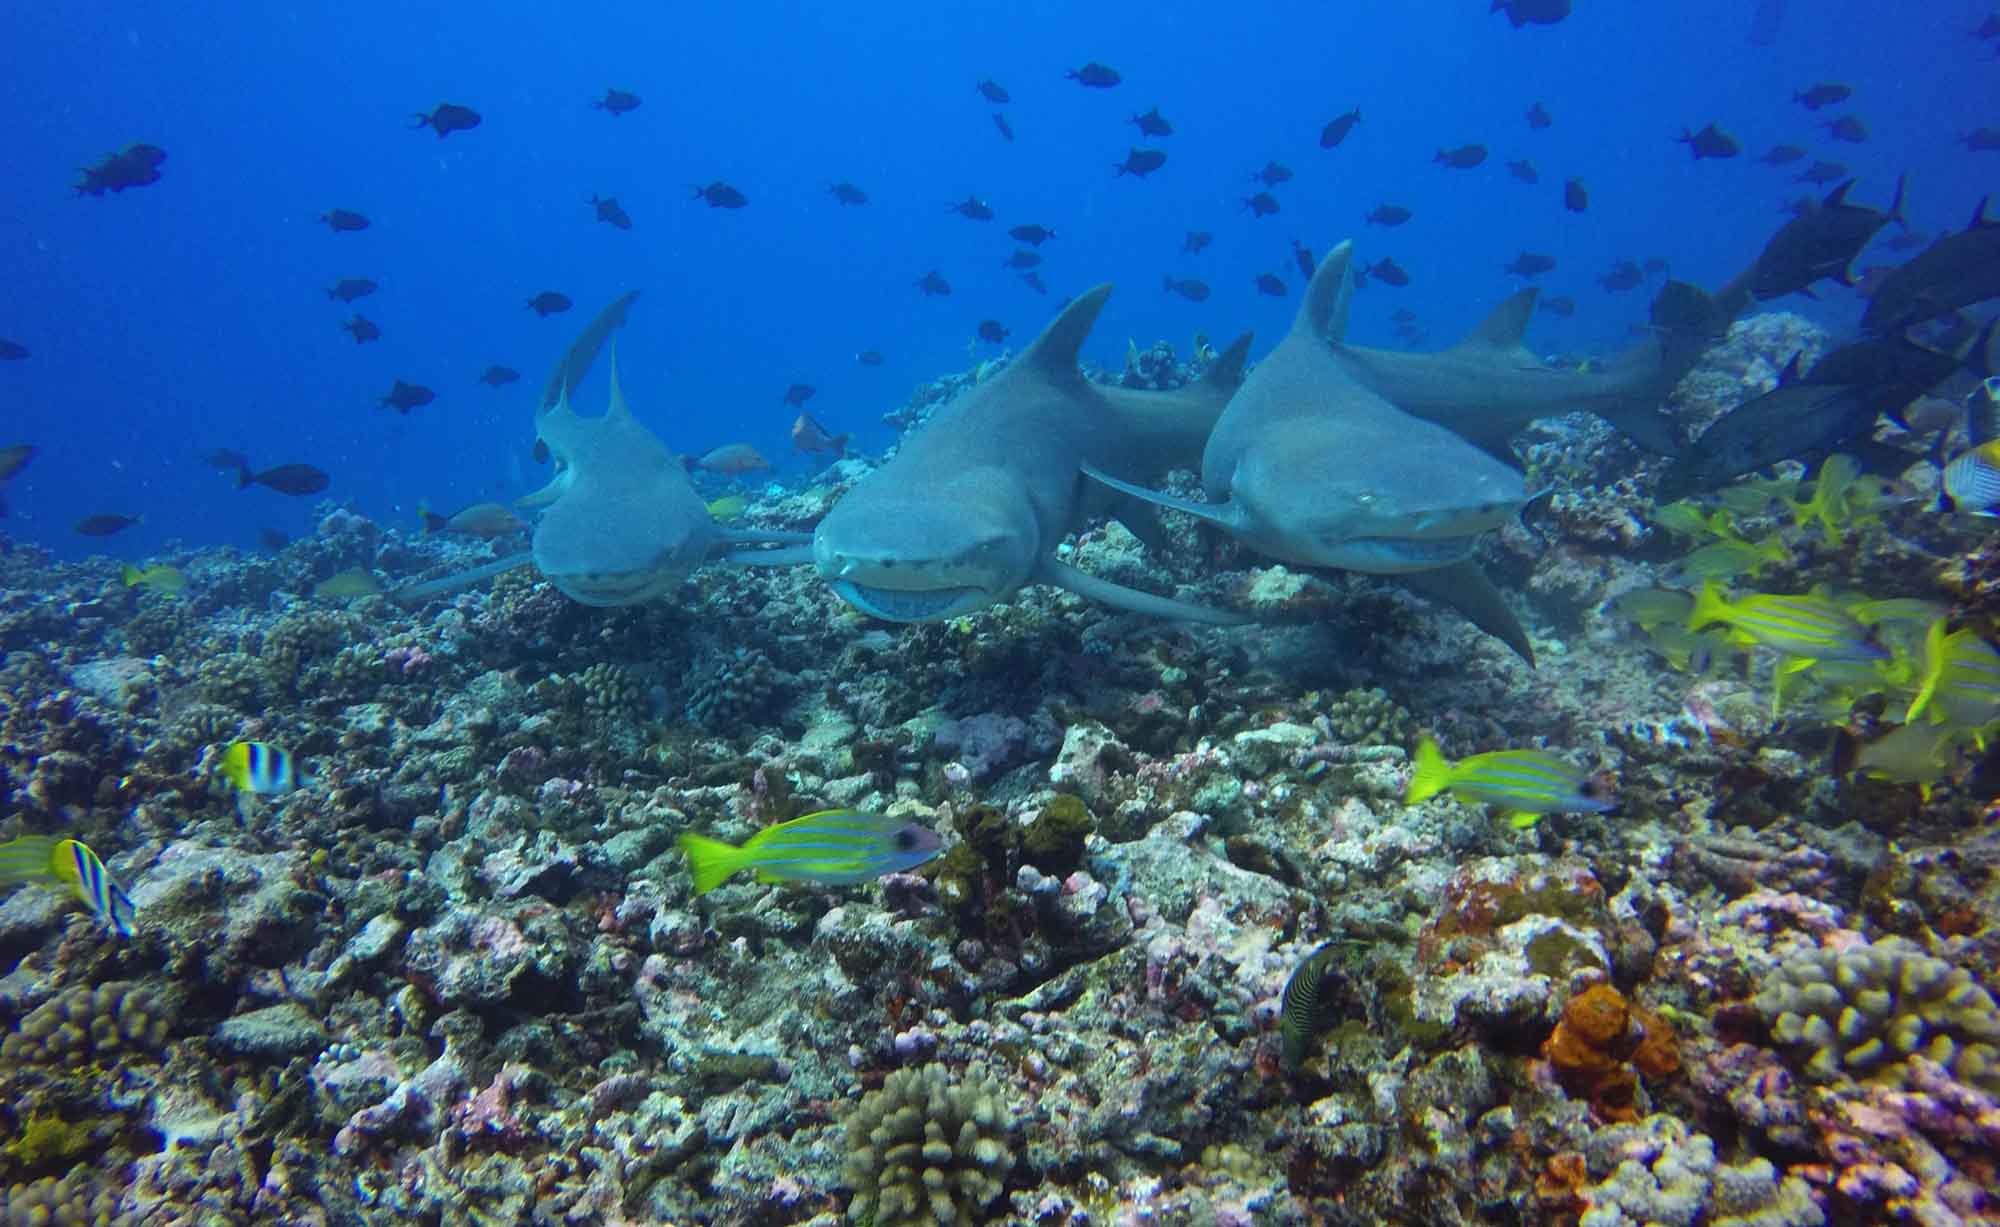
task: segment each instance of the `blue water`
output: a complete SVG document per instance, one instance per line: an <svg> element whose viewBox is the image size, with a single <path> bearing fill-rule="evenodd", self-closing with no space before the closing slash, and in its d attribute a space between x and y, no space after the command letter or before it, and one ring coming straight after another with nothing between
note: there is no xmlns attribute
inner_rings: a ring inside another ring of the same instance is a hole
<svg viewBox="0 0 2000 1227"><path fill-rule="evenodd" d="M1515 30L1479 3L667 5L251 5L208 2L166 6L17 5L9 14L0 171L0 333L33 353L0 366L1 443L34 442L42 453L7 489L6 533L68 553L151 554L168 541L253 543L260 528L308 531L315 500L235 487L198 458L220 445L245 450L259 467L304 460L332 473L331 498L408 525L417 498L446 509L540 484L526 456L534 395L573 332L618 292L644 288L619 351L634 408L680 451L749 440L794 475L809 463L788 453L786 384L816 384L815 417L878 448L891 437L879 420L919 383L998 351L972 339L981 318L1000 319L1023 344L1067 295L1101 280L1119 284L1085 357L1116 367L1128 341L1257 330L1261 354L1287 327L1300 284L1289 246L1357 238L1362 261L1393 255L1415 284L1361 295L1352 334L1388 345L1388 311L1411 306L1435 346L1449 343L1518 283L1498 270L1524 247L1559 257L1543 291L1577 299L1575 319L1540 318L1530 340L1545 351L1616 348L1643 317L1652 288L1612 296L1593 282L1615 259L1665 256L1676 276L1712 286L1748 265L1801 187L1753 157L1782 140L1854 166L1857 200L1886 204L1896 173L1911 174L1911 223L1925 231L1959 225L1995 180L2000 156L1964 154L1958 136L1996 122L1993 52L1967 36L1985 3L1793 2L1771 47L1750 45L1751 7L1739 0L1617 5L1585 0L1564 24ZM74 196L75 169L139 140L168 150L161 183L100 198ZM1158 105L1175 126L1166 166L1144 182L1110 173L1139 136L1126 117ZM1021 222L1051 225L1041 298L1002 266ZM360 347L338 328L351 311L323 294L341 276L378 280L378 293L355 304L385 335ZM1715 120L1743 141L1743 158L1694 163L1674 136ZM1294 169L1275 218L1243 212L1252 172L1274 157ZM475 107L484 125L444 140L408 124L444 100ZM375 405L396 378L431 385L438 401L404 419ZM1792 90L1829 78L1854 86L1852 102L1814 115L1791 102ZM103 512L146 515L144 525L104 542L75 536L72 521ZM988 76L1010 89L1014 144L1001 140L973 84ZM734 213L691 202L687 185L721 178L749 195ZM1085 90L1063 73L1094 58L1125 74L1117 89ZM1434 166L1435 149L1475 141L1492 154L1473 172ZM1870 126L1867 144L1837 145L1817 124L1850 110ZM616 195L636 223L629 233L593 221L587 197ZM1320 126L1356 106L1364 120L1338 150L1318 148ZM1164 274L1208 280L1215 294L1199 306L1161 293ZM587 105L613 85L644 97L642 109L617 119ZM373 229L337 235L315 220L333 206L366 212ZM1362 214L1386 200L1417 212L1400 230L1363 226ZM539 320L523 302L546 288L577 301L570 314ZM1801 306L1839 326L1857 313L1845 292ZM1590 185L1590 212L1565 213L1560 188L1574 174ZM825 190L840 178L862 186L872 203L844 210ZM972 192L1000 215L982 225L947 211ZM925 299L911 283L935 266L956 292ZM498 392L474 382L495 361L524 375ZM1261 297L1251 283L1264 270L1288 280L1291 298ZM1198 258L1177 254L1189 228L1217 236ZM1503 162L1534 160L1541 185L1515 183ZM1539 98L1556 125L1533 133L1521 116ZM874 370L853 361L867 347L889 356Z"/></svg>

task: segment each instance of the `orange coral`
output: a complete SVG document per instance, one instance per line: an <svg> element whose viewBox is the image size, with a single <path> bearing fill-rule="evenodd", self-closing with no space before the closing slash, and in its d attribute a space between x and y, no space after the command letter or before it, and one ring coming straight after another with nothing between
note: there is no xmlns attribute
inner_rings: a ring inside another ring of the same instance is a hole
<svg viewBox="0 0 2000 1227"><path fill-rule="evenodd" d="M1656 1015L1635 1008L1616 988L1600 983L1569 999L1561 1020L1542 1046L1542 1053L1568 1089L1589 1099L1594 1111L1606 1121L1636 1120L1636 1094L1639 1074L1659 1079L1679 1070L1679 1054L1669 1028Z"/></svg>

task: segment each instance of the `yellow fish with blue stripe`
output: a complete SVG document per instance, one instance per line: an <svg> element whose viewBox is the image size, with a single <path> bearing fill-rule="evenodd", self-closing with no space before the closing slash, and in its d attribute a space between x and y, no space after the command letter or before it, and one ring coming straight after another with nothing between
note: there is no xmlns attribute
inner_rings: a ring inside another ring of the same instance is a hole
<svg viewBox="0 0 2000 1227"><path fill-rule="evenodd" d="M281 795L311 784L315 781L290 752L265 742L239 741L228 746L223 754L220 772L238 792L267 796Z"/></svg>
<svg viewBox="0 0 2000 1227"><path fill-rule="evenodd" d="M189 585L188 577L176 567L164 563L141 569L127 563L122 569L121 578L126 587L142 587L165 596L177 597L184 593Z"/></svg>
<svg viewBox="0 0 2000 1227"><path fill-rule="evenodd" d="M1940 617L1931 624L1925 639L1917 692L1903 719L1907 726L1928 710L1931 721L1973 730L1974 743L1984 750L1984 727L2000 717L2000 654L1971 628L1946 633L1947 618Z"/></svg>
<svg viewBox="0 0 2000 1227"><path fill-rule="evenodd" d="M1855 616L1830 598L1814 594L1752 594L1731 603L1712 582L1705 583L1696 597L1686 625L1694 632L1717 622L1729 628L1740 641L1764 646L1789 656L1817 660L1882 660L1890 655Z"/></svg>
<svg viewBox="0 0 2000 1227"><path fill-rule="evenodd" d="M835 885L855 884L924 864L941 853L942 841L936 833L914 821L848 810L829 810L817 812L763 829L741 846L690 833L681 835L676 843L689 858L696 895L705 894L742 869L754 869L759 882L798 881Z"/></svg>
<svg viewBox="0 0 2000 1227"><path fill-rule="evenodd" d="M132 937L136 908L127 894L112 877L96 853L78 840L44 835L28 835L0 844L0 885L34 881L63 885L120 938Z"/></svg>
<svg viewBox="0 0 2000 1227"><path fill-rule="evenodd" d="M1609 799L1591 795L1588 785L1589 774L1550 752L1531 749L1502 750L1474 755L1454 763L1444 758L1435 740L1425 736L1414 750L1412 777L1402 802L1413 806L1447 791L1460 799L1502 807L1511 825L1520 830L1532 827L1542 814L1554 812L1605 812L1614 806Z"/></svg>

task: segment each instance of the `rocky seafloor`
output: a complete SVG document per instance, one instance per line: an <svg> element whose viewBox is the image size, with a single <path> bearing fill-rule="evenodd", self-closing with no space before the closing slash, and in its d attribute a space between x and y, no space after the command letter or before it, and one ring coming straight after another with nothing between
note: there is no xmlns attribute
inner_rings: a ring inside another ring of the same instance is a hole
<svg viewBox="0 0 2000 1227"><path fill-rule="evenodd" d="M411 611L375 597L315 603L312 585L351 566L400 582L483 561L486 547L404 536L329 504L317 533L269 557L191 548L164 556L192 581L178 598L122 585L112 562L60 563L17 543L0 552L0 835L71 834L98 850L137 904L137 933L122 942L58 890L23 886L2 899L0 1223L891 1224L1795 1224L2000 1222L2000 1020L1990 996L2000 955L2000 834L1976 771L1933 788L1831 774L1828 720L1769 709L1769 669L1679 674L1604 608L1606 597L1654 578L1679 547L1649 523L1651 462L1597 423L1568 420L1526 432L1534 481L1557 491L1538 527L1498 533L1484 559L1531 625L1540 667L1388 584L1294 576L1188 531L1164 560L1110 527L1069 543L1071 560L1111 579L1260 611L1273 625L1215 631L1139 620L1046 588L949 624L889 627L852 614L808 571L701 571L675 599L615 610L581 608L526 571ZM827 805L915 817L946 835L947 853L921 870L846 889L734 883L696 900L674 837L689 830L730 838ZM1981 537L1910 500L1838 547L1801 531L1761 587L1798 592L1817 582L1945 601L1990 620L1993 565ZM1549 816L1526 832L1450 798L1404 807L1408 750L1427 730L1451 753L1543 744L1616 779L1615 812ZM1678 393L1685 416L1714 415L1819 338L1792 316L1743 322ZM234 739L274 742L313 764L313 785L239 808L216 769ZM1280 994L1294 966L1329 942L1313 1041L1295 1069L1280 1059ZM804 488L754 498L751 522L804 529L868 464L845 460ZM963 386L959 376L918 391L904 422ZM1154 349L1128 375L1157 386L1175 366Z"/></svg>

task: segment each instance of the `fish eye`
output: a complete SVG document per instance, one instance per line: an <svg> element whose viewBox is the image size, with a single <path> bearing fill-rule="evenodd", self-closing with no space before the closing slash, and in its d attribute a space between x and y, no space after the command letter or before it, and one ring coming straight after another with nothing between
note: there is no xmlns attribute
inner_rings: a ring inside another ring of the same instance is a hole
<svg viewBox="0 0 2000 1227"><path fill-rule="evenodd" d="M916 845L916 838L913 832L905 829L897 832L894 837L895 846L899 850L910 850Z"/></svg>

